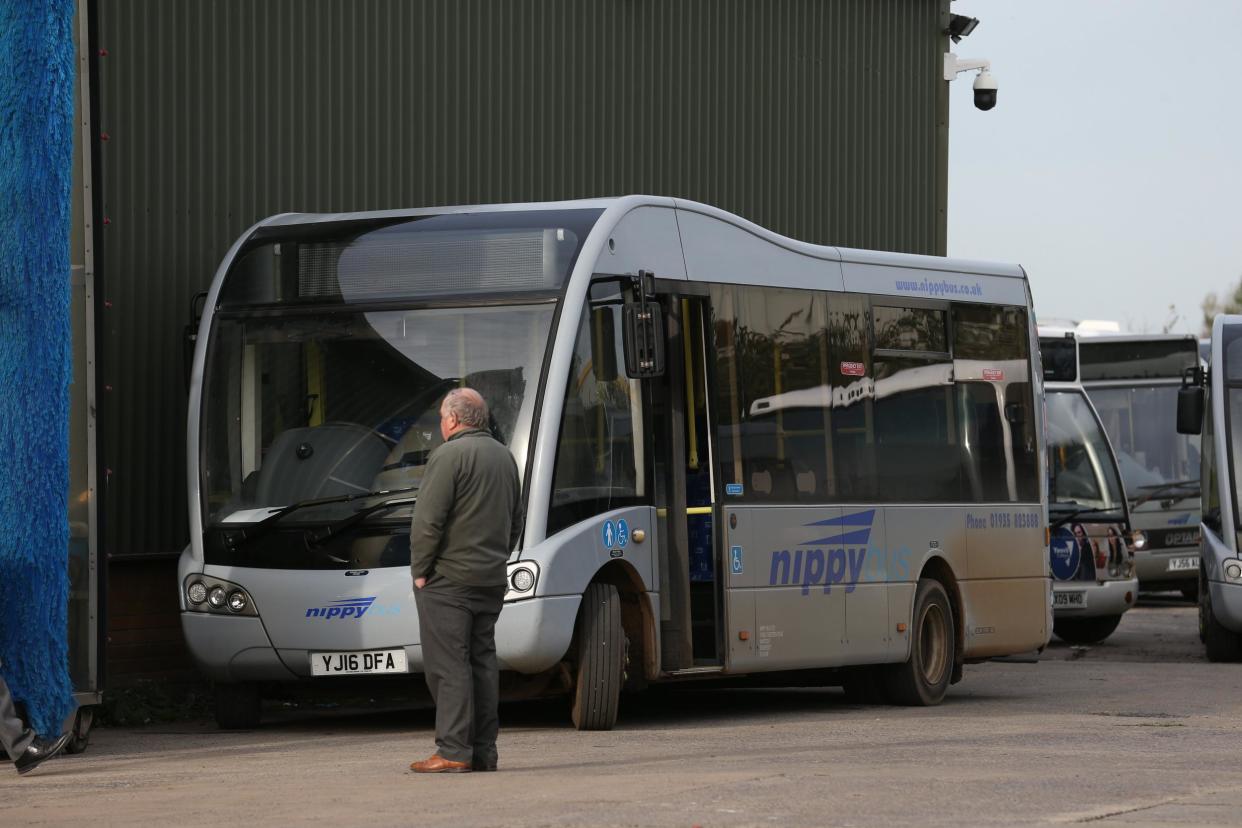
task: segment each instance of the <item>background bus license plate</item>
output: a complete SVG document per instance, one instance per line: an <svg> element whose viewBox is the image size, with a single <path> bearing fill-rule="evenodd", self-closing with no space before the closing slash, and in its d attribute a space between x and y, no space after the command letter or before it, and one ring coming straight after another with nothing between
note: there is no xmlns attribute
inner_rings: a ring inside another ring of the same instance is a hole
<svg viewBox="0 0 1242 828"><path fill-rule="evenodd" d="M403 649L353 652L311 653L312 676L361 674L408 673L406 654Z"/></svg>
<svg viewBox="0 0 1242 828"><path fill-rule="evenodd" d="M1083 591L1054 591L1053 607L1086 607L1086 593Z"/></svg>
<svg viewBox="0 0 1242 828"><path fill-rule="evenodd" d="M1177 557L1169 559L1166 571L1194 570L1198 569L1199 563L1198 557Z"/></svg>

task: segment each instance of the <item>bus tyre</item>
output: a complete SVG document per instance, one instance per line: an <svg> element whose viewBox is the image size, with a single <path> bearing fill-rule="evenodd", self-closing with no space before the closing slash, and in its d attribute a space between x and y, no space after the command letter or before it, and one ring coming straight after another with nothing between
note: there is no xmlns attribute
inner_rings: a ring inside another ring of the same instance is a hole
<svg viewBox="0 0 1242 828"><path fill-rule="evenodd" d="M1066 618L1054 619L1054 633L1066 643L1083 645L1099 643L1107 638L1115 631L1121 620L1121 615L1084 618Z"/></svg>
<svg viewBox="0 0 1242 828"><path fill-rule="evenodd" d="M579 613L577 636L577 667L571 714L573 723L578 730L609 730L614 727L617 717L620 693L624 680L624 666L626 642L622 622L620 595L616 587L610 584L591 583L585 592Z"/></svg>
<svg viewBox="0 0 1242 828"><path fill-rule="evenodd" d="M244 730L258 727L261 717L261 700L257 685L246 683L236 684L213 684L214 715L218 727L225 730Z"/></svg>
<svg viewBox="0 0 1242 828"><path fill-rule="evenodd" d="M1200 624L1207 657L1210 662L1235 662L1242 661L1242 636L1222 626L1212 610L1210 588L1201 589L1200 612Z"/></svg>
<svg viewBox="0 0 1242 828"><path fill-rule="evenodd" d="M894 704L917 706L930 706L941 702L951 681L955 660L956 635L952 607L944 587L938 580L924 578L919 580L914 603L913 623L911 629L911 652L907 661L887 668L885 686L888 698Z"/></svg>

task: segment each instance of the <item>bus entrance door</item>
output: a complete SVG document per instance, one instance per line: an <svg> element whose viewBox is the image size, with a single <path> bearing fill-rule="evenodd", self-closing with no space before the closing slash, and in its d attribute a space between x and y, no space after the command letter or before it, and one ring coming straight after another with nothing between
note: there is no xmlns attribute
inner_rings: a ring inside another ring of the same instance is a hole
<svg viewBox="0 0 1242 828"><path fill-rule="evenodd" d="M664 525L659 533L662 593L661 642L663 671L670 673L722 670L720 631L721 606L719 589L711 435L710 381L708 369L708 303L703 297L663 296L661 300L668 325L667 369L663 378L654 382L653 401L658 505Z"/></svg>

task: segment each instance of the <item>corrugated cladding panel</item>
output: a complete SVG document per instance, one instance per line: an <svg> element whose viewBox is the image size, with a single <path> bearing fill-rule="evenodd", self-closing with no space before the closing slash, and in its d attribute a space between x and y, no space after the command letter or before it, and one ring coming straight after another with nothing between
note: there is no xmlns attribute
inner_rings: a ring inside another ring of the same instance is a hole
<svg viewBox="0 0 1242 828"><path fill-rule="evenodd" d="M183 331L192 294L206 288L227 246L252 222L271 213L542 200L642 192L687 197L723 207L788 236L815 242L923 253L942 253L944 192L935 174L946 148L937 136L943 22L949 0L474 0L334 2L327 0L97 0L100 48L101 159L105 226L102 273L109 306L103 319L106 548L115 554L175 551L185 543Z"/></svg>

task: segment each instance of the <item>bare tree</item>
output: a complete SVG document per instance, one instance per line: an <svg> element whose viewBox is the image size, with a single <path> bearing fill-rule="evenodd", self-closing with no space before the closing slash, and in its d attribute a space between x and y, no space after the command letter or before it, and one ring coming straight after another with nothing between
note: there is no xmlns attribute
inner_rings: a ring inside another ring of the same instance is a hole
<svg viewBox="0 0 1242 828"><path fill-rule="evenodd" d="M1235 314L1242 313L1242 278L1229 295L1222 300L1216 293L1209 293L1204 299L1201 305L1203 313L1203 323L1201 335L1205 337L1210 336L1213 320L1218 314Z"/></svg>

